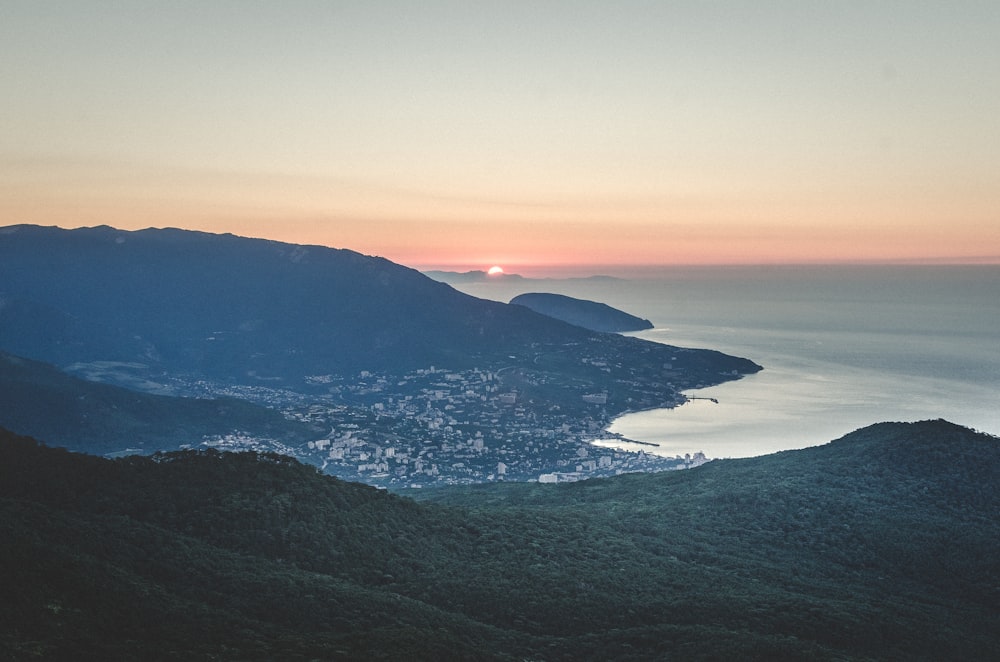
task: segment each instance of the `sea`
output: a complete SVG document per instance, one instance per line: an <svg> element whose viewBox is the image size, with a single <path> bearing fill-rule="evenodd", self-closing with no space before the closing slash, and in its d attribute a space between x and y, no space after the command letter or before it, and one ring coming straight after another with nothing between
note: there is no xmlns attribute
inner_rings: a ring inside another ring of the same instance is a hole
<svg viewBox="0 0 1000 662"><path fill-rule="evenodd" d="M624 444L612 439L596 442L670 456L701 452L710 458L750 457L823 444L869 424L886 421L914 421L940 418L994 435L1000 435L1000 265L841 265L833 266L748 266L659 268L631 278L523 279L506 278L459 285L458 289L477 297L505 301L522 292L550 292L602 302L651 321L655 328L629 335L676 346L713 349L752 360L765 368L761 372L709 388L686 391L689 401L679 407L628 413L614 420L608 431L656 446Z"/></svg>

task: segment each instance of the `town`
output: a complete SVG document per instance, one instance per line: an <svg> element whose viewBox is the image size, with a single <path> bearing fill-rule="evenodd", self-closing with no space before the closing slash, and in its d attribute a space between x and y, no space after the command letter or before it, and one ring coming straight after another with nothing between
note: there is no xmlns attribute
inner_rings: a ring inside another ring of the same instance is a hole
<svg viewBox="0 0 1000 662"><path fill-rule="evenodd" d="M605 432L613 416L607 409L607 391L580 394L578 408L530 398L509 385L520 378L497 370L444 370L431 367L398 376L363 371L351 379L330 375L315 375L305 378L312 394L254 386L222 386L200 382L196 385L203 393L250 399L281 410L288 419L309 423L318 430L316 438L297 448L278 441L235 434L205 439L203 445L228 450L251 450L281 452L318 466L325 472L342 478L393 489L504 481L564 482L631 472L663 471L691 467L708 461L703 454L671 458L614 448L615 441L637 443ZM670 403L683 402L683 397L664 384Z"/></svg>

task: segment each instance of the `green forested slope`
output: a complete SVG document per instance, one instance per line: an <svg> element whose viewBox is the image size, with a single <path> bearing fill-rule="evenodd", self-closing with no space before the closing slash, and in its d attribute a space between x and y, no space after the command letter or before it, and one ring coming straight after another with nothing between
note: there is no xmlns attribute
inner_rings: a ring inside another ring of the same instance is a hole
<svg viewBox="0 0 1000 662"><path fill-rule="evenodd" d="M423 503L333 479L280 456L189 453L109 461L52 450L8 434L0 446L0 582L0 658L25 659L35 652L54 660L79 650L103 657L181 659L483 658L550 659L996 659L1000 651L1000 495L1000 443L994 438L940 421L872 426L822 447L749 460L717 461L691 471L625 476L566 485L500 485L422 493Z"/></svg>

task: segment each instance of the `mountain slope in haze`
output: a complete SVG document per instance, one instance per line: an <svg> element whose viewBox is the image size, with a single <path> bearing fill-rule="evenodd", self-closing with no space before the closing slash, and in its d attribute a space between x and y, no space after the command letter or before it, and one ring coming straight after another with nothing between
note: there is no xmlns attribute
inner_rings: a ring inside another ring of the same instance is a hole
<svg viewBox="0 0 1000 662"><path fill-rule="evenodd" d="M33 226L0 227L0 349L63 367L111 361L146 366L146 378L156 382L156 375L183 375L232 383L256 383L301 387L305 376L376 370L397 373L433 365L450 369L520 367L533 371L539 356L574 345L587 345L611 362L626 366L621 382L654 379L676 354L676 349L630 338L602 337L520 307L473 298L393 262L349 251L179 230L122 231L107 227L66 230ZM675 370L687 371L677 388L721 381L761 369L752 362L712 352L688 351L674 363ZM591 390L606 378L594 366L582 368ZM651 365L656 375L632 374Z"/></svg>
<svg viewBox="0 0 1000 662"><path fill-rule="evenodd" d="M200 399L154 395L84 380L68 375L49 365L0 352L0 426L82 452L101 455L116 452L147 452L178 449L183 445L196 446L208 437L240 435L249 439L267 439L269 446L281 445L289 452L313 439L321 430L297 421L290 421L277 411L233 398Z"/></svg>
<svg viewBox="0 0 1000 662"><path fill-rule="evenodd" d="M616 332L639 331L653 328L652 323L648 320L637 317L603 303L580 299L558 294L544 293L525 293L512 298L510 304L525 306L537 312L583 328L601 332Z"/></svg>
<svg viewBox="0 0 1000 662"><path fill-rule="evenodd" d="M88 324L81 333L72 328L50 342L44 338L29 338L33 349L46 342L51 356L37 357L58 364L86 360L141 360L183 370L195 370L216 376L245 377L248 367L265 375L418 366L452 357L467 360L466 356L534 339L543 342L557 339L565 330L489 302L481 302L388 261L348 251L178 230L121 231L106 227L71 230L16 225L0 233L0 271L4 300L18 304L29 302L40 310L53 310ZM135 342L117 348L117 354L108 355L102 336L116 338L124 334L142 340L142 354L136 355ZM26 334L16 334L17 319L5 323L6 348L15 353Z"/></svg>
<svg viewBox="0 0 1000 662"><path fill-rule="evenodd" d="M1000 532L1000 440L942 421L871 426L825 446L746 460L717 461L689 471L623 476L564 485L501 485L433 490L420 495L442 503L419 502L323 476L292 460L269 454L182 453L109 461L42 447L27 439L0 432L0 585L0 658L46 657L279 659L665 659L995 659L1000 651L1000 567L995 552Z"/></svg>

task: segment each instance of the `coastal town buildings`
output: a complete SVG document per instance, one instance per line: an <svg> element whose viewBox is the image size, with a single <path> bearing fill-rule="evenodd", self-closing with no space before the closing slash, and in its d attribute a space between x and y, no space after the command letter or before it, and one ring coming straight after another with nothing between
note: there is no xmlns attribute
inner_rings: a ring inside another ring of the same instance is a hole
<svg viewBox="0 0 1000 662"><path fill-rule="evenodd" d="M300 447L289 447L278 440L235 435L203 440L205 445L222 449L284 452L339 477L385 487L416 487L511 480L520 481L563 482L630 472L680 469L705 461L704 456L670 458L606 447L609 435L604 430L611 420L606 408L608 392L586 393L581 399L586 409L566 412L559 406L533 401L503 384L493 370L441 370L431 367L396 377L363 371L352 381L324 374L307 377L307 385L320 387L319 394L240 386L232 387L200 383L200 388L214 396L225 395L252 399L281 410L286 417L316 426L317 437ZM600 448L590 443L599 436L605 442Z"/></svg>

